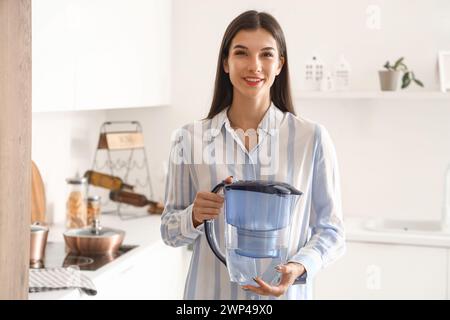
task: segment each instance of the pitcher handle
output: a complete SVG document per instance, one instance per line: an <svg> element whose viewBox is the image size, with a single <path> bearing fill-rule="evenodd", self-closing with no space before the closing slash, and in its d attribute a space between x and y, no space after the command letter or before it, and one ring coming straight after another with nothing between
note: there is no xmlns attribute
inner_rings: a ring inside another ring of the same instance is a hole
<svg viewBox="0 0 450 320"><path fill-rule="evenodd" d="M217 258L226 266L227 266L225 255L221 252L219 247L217 243L217 239L215 235L214 220L216 219L212 219L208 220L204 220L205 233L207 241L210 247ZM211 192L216 193L217 193L225 186L225 182L223 181L217 185L213 188Z"/></svg>

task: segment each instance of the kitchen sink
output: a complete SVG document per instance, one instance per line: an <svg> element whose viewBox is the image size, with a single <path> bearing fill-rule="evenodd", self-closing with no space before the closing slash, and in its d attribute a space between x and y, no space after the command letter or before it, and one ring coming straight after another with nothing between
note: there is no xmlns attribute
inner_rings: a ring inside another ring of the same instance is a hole
<svg viewBox="0 0 450 320"><path fill-rule="evenodd" d="M383 232L391 232L410 233L433 234L446 234L450 236L450 231L443 228L441 222L436 220L404 220L384 219L380 219L374 218L366 221L364 224L365 229L372 231Z"/></svg>

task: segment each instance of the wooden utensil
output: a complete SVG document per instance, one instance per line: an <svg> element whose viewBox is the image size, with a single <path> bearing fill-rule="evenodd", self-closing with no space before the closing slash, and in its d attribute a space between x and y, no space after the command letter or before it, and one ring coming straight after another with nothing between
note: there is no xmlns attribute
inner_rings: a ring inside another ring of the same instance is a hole
<svg viewBox="0 0 450 320"><path fill-rule="evenodd" d="M31 217L31 224L37 221L41 222L45 222L46 202L44 184L41 176L36 164L32 160L32 201L31 210L32 208Z"/></svg>

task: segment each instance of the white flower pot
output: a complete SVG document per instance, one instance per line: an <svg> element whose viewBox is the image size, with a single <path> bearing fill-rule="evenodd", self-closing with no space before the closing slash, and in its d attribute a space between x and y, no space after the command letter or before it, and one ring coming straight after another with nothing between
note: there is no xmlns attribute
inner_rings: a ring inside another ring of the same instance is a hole
<svg viewBox="0 0 450 320"><path fill-rule="evenodd" d="M403 75L403 71L381 70L380 72L379 70L379 75L381 90L384 91L395 91L399 89L400 88Z"/></svg>

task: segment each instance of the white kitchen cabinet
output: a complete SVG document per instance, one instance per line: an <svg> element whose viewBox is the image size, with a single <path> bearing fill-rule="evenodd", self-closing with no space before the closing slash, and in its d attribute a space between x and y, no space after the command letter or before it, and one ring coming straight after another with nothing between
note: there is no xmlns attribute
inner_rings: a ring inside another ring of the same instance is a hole
<svg viewBox="0 0 450 320"><path fill-rule="evenodd" d="M33 2L33 112L101 109L157 106L169 104L170 71L171 11L171 0L41 0Z"/></svg>
<svg viewBox="0 0 450 320"><path fill-rule="evenodd" d="M92 297L85 296L84 299L152 299L156 300L167 299L182 299L187 271L186 248L175 248L167 246L160 240L158 243L139 255L136 259L131 258L120 270L114 270L109 277L105 277L96 282L98 294Z"/></svg>
<svg viewBox="0 0 450 320"><path fill-rule="evenodd" d="M314 287L314 299L447 299L447 275L449 271L447 265L447 259L448 249L440 248L355 242L348 242L346 254L342 258L321 271L316 277Z"/></svg>
<svg viewBox="0 0 450 320"><path fill-rule="evenodd" d="M70 18L71 7L70 1L64 0L39 0L37 1L32 1L32 108L33 112L47 111L68 111L74 109L74 56L73 30L72 26L73 22Z"/></svg>
<svg viewBox="0 0 450 320"><path fill-rule="evenodd" d="M93 109L135 107L162 105L167 105L169 101L170 45L171 1L161 0L88 0L78 1L80 25L74 40L76 44L75 85L75 103L76 109Z"/></svg>

